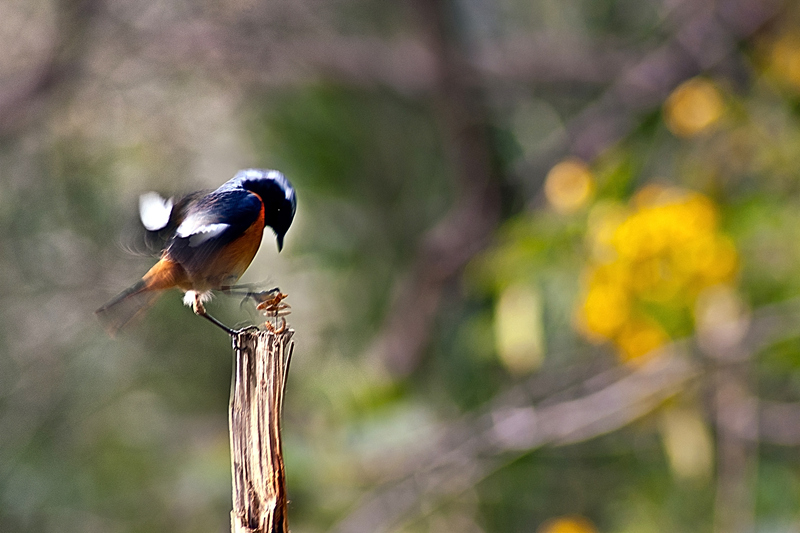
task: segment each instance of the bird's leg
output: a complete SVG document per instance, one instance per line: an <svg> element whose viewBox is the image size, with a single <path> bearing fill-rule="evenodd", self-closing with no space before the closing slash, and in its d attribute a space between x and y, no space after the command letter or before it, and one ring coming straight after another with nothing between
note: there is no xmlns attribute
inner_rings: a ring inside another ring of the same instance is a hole
<svg viewBox="0 0 800 533"><path fill-rule="evenodd" d="M271 294L279 291L278 287L266 290L261 288L267 283L249 283L247 284L227 285L220 287L220 291L227 293L243 294L248 297L258 297L261 295Z"/></svg>
<svg viewBox="0 0 800 533"><path fill-rule="evenodd" d="M280 289L277 287L267 290L255 290L258 285L254 285L237 285L225 286L221 288L222 291L229 294L242 294L244 297L241 304L242 306L248 299L252 299L257 306L262 304L266 301L270 301L275 295L280 294Z"/></svg>
<svg viewBox="0 0 800 533"><path fill-rule="evenodd" d="M255 326L250 326L237 330L231 329L212 316L207 313L198 293L196 293L192 305L193 312L199 316L203 317L222 329L231 336L235 336L242 332L254 328L258 328Z"/></svg>

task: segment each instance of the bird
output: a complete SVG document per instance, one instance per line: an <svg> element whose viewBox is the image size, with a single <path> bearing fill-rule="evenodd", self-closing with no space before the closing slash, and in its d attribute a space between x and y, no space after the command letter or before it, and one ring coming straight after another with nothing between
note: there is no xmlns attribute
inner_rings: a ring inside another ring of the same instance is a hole
<svg viewBox="0 0 800 533"><path fill-rule="evenodd" d="M212 291L230 289L250 265L260 245L265 227L270 227L275 235L279 253L283 247L284 238L293 221L297 205L296 192L285 176L277 170L245 169L236 173L234 177L212 192L200 191L189 194L176 201L165 199L156 193L148 193L140 196L140 218L150 237L161 242L160 260L139 280L94 312L112 337L132 319L148 308L166 290L176 288L184 291L184 303L198 315L202 316L232 335L238 333L207 313L203 304L211 299Z"/></svg>

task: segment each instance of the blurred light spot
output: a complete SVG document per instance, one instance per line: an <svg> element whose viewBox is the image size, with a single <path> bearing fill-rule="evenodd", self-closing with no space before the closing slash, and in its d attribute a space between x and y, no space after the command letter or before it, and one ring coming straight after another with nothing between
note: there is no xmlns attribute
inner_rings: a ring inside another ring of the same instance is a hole
<svg viewBox="0 0 800 533"><path fill-rule="evenodd" d="M529 161L537 158L542 154L553 149L564 141L567 136L563 121L553 106L545 101L533 100L524 102L513 109L510 122L510 128L523 153L524 159Z"/></svg>
<svg viewBox="0 0 800 533"><path fill-rule="evenodd" d="M537 533L595 533L598 531L589 520L580 516L565 516L549 520L537 529Z"/></svg>
<svg viewBox="0 0 800 533"><path fill-rule="evenodd" d="M712 438L709 430L701 415L694 409L671 407L663 411L660 422L660 429L666 454L672 471L676 477L690 480L705 481L711 478L714 452Z"/></svg>
<svg viewBox="0 0 800 533"><path fill-rule="evenodd" d="M692 137L706 130L720 119L723 111L723 102L720 92L712 82L701 78L693 78L678 86L667 99L664 105L664 117L668 128L676 135L682 137Z"/></svg>
<svg viewBox="0 0 800 533"><path fill-rule="evenodd" d="M698 297L695 308L695 320L698 333L698 341L701 347L708 353L712 354L725 355L743 339L748 330L750 319L749 310L738 294L736 290L726 285L715 285L704 290Z"/></svg>
<svg viewBox="0 0 800 533"><path fill-rule="evenodd" d="M589 199L594 189L594 178L587 165L578 159L570 158L557 164L548 172L545 182L544 189L547 200L553 206L556 211L563 213L571 213L585 205Z"/></svg>
<svg viewBox="0 0 800 533"><path fill-rule="evenodd" d="M497 303L494 325L497 351L502 362L510 371L520 374L530 372L539 367L542 361L544 352L544 339L542 319L542 305L541 298L536 289L526 284L516 284L510 286L503 291Z"/></svg>
<svg viewBox="0 0 800 533"><path fill-rule="evenodd" d="M775 76L791 85L796 89L800 89L800 37L796 34L786 34L774 42L769 53L769 69Z"/></svg>

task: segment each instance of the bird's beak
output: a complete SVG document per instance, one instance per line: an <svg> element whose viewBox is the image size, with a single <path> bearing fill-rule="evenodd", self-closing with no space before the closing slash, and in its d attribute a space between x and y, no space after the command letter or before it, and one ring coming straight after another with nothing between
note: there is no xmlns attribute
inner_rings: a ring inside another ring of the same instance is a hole
<svg viewBox="0 0 800 533"><path fill-rule="evenodd" d="M284 235L277 235L276 237L278 249L279 253L282 250L283 246Z"/></svg>

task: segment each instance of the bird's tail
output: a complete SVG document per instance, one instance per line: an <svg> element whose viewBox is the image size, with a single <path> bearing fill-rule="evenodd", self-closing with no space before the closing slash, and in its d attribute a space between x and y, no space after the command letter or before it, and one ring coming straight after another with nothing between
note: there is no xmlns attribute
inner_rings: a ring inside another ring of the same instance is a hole
<svg viewBox="0 0 800 533"><path fill-rule="evenodd" d="M95 311L99 319L110 336L114 337L122 328L132 320L142 315L148 308L152 306L165 289L175 287L181 284L185 278L185 273L180 265L171 261L162 259L148 271L141 280L124 291Z"/></svg>

